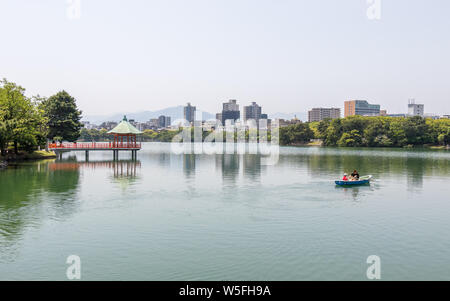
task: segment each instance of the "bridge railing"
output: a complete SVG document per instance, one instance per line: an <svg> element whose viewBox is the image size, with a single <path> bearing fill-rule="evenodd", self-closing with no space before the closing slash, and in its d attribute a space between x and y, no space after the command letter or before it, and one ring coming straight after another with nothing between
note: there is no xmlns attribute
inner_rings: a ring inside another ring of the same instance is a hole
<svg viewBox="0 0 450 301"><path fill-rule="evenodd" d="M52 149L116 149L120 148L121 149L125 148L126 149L130 149L141 148L141 143L124 143L102 142L93 142L85 143L87 142L83 142L79 143L53 143L49 144L49 148Z"/></svg>

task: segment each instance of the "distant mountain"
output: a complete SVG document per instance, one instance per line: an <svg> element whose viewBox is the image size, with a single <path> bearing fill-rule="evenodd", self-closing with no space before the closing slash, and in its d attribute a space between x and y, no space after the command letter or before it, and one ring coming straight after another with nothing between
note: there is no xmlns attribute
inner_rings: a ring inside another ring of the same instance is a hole
<svg viewBox="0 0 450 301"><path fill-rule="evenodd" d="M103 122L108 121L115 121L117 122L123 119L123 115L126 115L128 119L133 119L139 122L144 122L148 121L153 118L157 118L162 115L171 117L172 122L177 119L181 119L184 118L183 106L178 106L174 107L171 107L160 110L154 111L143 111L139 112L108 115L88 115L83 117L83 121L89 121L90 123L99 125ZM202 112L202 119L204 120L211 119L215 118L215 114L213 114L206 112Z"/></svg>
<svg viewBox="0 0 450 301"><path fill-rule="evenodd" d="M83 121L88 121L93 124L99 125L103 122L110 121L115 121L117 122L122 120L124 115L126 115L128 119L133 119L139 122L144 122L148 121L153 118L157 118L162 115L171 117L172 122L178 119L184 119L183 106L176 106L154 111L145 111L130 113L130 112L118 114L106 115L88 115L83 117ZM299 119L303 121L307 121L307 112L303 112L283 113L279 112L272 114L268 114L269 119L283 119L290 120L294 118L295 116ZM215 119L215 114L207 112L202 112L202 120Z"/></svg>

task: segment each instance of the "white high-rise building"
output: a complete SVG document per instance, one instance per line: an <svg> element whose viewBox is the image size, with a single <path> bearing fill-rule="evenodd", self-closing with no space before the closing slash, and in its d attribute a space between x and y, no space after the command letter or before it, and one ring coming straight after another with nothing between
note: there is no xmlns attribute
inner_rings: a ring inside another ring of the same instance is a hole
<svg viewBox="0 0 450 301"><path fill-rule="evenodd" d="M423 117L424 115L424 104L416 104L414 99L410 99L408 103L408 115L411 116L419 116Z"/></svg>

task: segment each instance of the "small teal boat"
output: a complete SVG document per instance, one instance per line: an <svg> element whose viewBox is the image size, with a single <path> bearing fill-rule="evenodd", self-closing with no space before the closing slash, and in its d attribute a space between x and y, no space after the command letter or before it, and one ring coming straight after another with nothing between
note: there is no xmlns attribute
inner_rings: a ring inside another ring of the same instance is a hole
<svg viewBox="0 0 450 301"><path fill-rule="evenodd" d="M372 177L372 175L367 175L369 176L364 176L359 178L359 180L355 181L345 181L341 180L335 181L336 185L341 186L349 186L360 185L369 184Z"/></svg>

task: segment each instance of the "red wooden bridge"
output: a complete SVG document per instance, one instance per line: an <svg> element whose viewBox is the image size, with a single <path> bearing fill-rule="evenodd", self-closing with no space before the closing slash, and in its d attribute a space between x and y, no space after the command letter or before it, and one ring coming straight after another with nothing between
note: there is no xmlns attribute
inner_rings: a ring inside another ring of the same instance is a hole
<svg viewBox="0 0 450 301"><path fill-rule="evenodd" d="M132 143L123 142L125 143L105 142L91 142L87 143L84 142L80 143L55 143L49 144L49 150L63 150L70 151L75 150L73 151L80 150L80 151L87 150L102 150L100 151L107 150L141 150L141 143L137 143L131 142Z"/></svg>
<svg viewBox="0 0 450 301"><path fill-rule="evenodd" d="M118 158L119 151L132 151L132 159L137 159L137 151L141 149L141 143L135 142L114 142L96 142L68 143L52 143L48 145L49 150L54 151L62 159L62 153L72 151L85 151L87 160L89 157L89 151L106 151L110 150L113 151L113 157L116 161Z"/></svg>

